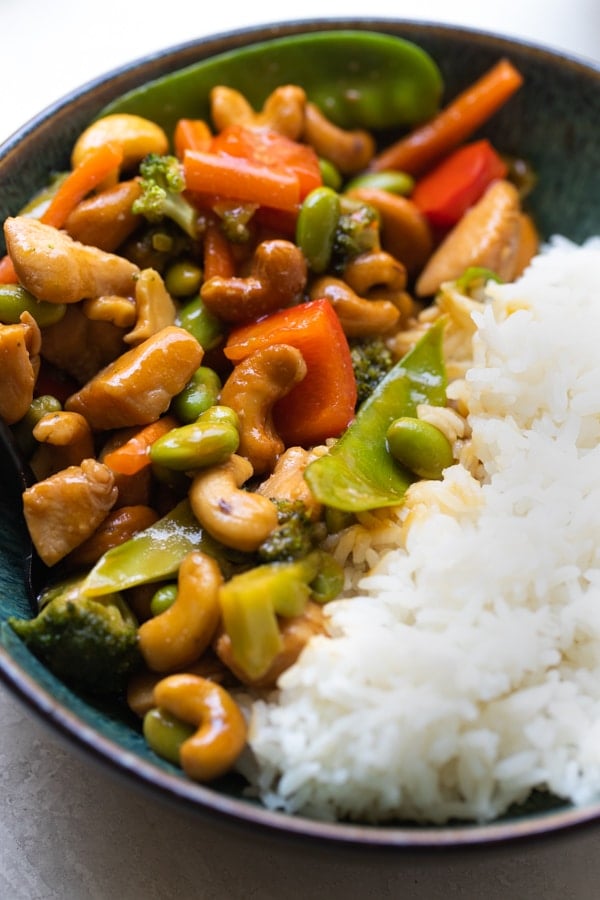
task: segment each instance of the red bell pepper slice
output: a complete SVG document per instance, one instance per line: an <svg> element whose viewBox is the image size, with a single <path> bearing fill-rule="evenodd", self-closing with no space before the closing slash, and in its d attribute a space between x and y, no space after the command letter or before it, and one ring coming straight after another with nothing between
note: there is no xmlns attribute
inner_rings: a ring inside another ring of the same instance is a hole
<svg viewBox="0 0 600 900"><path fill-rule="evenodd" d="M279 343L289 344L301 351L307 367L306 377L275 405L274 423L286 446L298 446L309 447L340 435L354 417L357 393L349 346L338 317L328 299L318 299L278 311L256 322L241 326L230 333L224 352L227 358L235 364L257 350Z"/></svg>
<svg viewBox="0 0 600 900"><path fill-rule="evenodd" d="M411 199L434 227L447 228L456 224L469 207L478 201L492 181L506 176L508 169L506 164L487 140L483 139L465 145L453 152L415 184Z"/></svg>

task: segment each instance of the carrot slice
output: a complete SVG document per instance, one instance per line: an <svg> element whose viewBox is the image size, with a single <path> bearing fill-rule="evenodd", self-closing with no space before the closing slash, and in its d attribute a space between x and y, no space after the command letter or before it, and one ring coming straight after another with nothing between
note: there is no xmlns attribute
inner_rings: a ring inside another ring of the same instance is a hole
<svg viewBox="0 0 600 900"><path fill-rule="evenodd" d="M209 220L205 231L203 251L204 281L208 280L214 276L229 278L234 276L236 272L235 262L231 250L231 245L215 221Z"/></svg>
<svg viewBox="0 0 600 900"><path fill-rule="evenodd" d="M123 159L123 150L115 144L107 143L91 149L85 156L80 164L76 166L62 182L47 208L41 217L41 221L56 228L61 228L77 204L110 175L117 171Z"/></svg>
<svg viewBox="0 0 600 900"><path fill-rule="evenodd" d="M181 118L176 125L173 138L173 143L176 156L182 160L186 150L198 150L205 151L210 149L212 136L211 131L208 125L204 120Z"/></svg>
<svg viewBox="0 0 600 900"><path fill-rule="evenodd" d="M468 87L445 107L433 118L381 152L371 161L370 170L375 171L398 169L414 176L422 173L465 140L483 124L514 94L524 81L523 76L509 60L501 59L480 78Z"/></svg>
<svg viewBox="0 0 600 900"><path fill-rule="evenodd" d="M291 211L297 209L300 201L300 189L298 177L291 171L279 170L251 162L244 158L207 152L187 150L184 155L183 163L187 189L193 192L257 203L265 206Z"/></svg>
<svg viewBox="0 0 600 900"><path fill-rule="evenodd" d="M157 439L178 425L177 421L172 416L164 416L156 421L144 426L123 444L104 456L103 462L116 473L126 475L133 475L139 472L151 463L150 448Z"/></svg>

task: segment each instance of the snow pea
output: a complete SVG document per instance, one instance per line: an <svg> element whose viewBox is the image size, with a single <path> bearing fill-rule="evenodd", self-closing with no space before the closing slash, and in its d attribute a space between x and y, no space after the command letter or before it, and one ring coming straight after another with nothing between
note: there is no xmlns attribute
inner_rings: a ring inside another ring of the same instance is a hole
<svg viewBox="0 0 600 900"><path fill-rule="evenodd" d="M202 529L193 514L188 500L184 499L162 518L127 541L107 551L98 561L86 577L82 587L82 593L87 596L94 597L140 585L171 579L176 574L185 555L193 550L201 550L216 559L225 573L231 572L232 562L225 555L225 550Z"/></svg>
<svg viewBox="0 0 600 900"><path fill-rule="evenodd" d="M209 93L213 86L224 85L239 90L256 109L260 108L267 97L276 87L287 84L298 84L331 121L343 128L363 127L375 130L409 126L432 116L438 109L444 86L440 70L429 54L411 41L384 33L345 29L285 36L243 47L205 59L132 90L109 104L100 114L133 113L151 119L171 134L180 117L210 119Z"/></svg>
<svg viewBox="0 0 600 900"><path fill-rule="evenodd" d="M443 319L432 326L412 349L389 372L361 407L356 417L328 454L312 462L305 471L305 478L316 498L328 507L349 512L355 512L402 504L406 490L415 479L415 474L399 464L388 451L386 436L390 425L401 416L415 416L418 403L445 406L447 383L442 351Z"/></svg>

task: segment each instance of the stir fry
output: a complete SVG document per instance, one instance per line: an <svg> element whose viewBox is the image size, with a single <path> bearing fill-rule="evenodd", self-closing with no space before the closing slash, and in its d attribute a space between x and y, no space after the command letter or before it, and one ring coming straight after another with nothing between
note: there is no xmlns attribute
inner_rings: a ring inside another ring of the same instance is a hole
<svg viewBox="0 0 600 900"><path fill-rule="evenodd" d="M439 478L455 457L454 444L465 422L446 400L446 382L461 369L479 285L491 278L510 282L538 250L536 227L523 207L524 189L514 176L514 162L475 132L521 85L521 76L505 59L476 83L383 149L373 128L342 127L298 84L281 84L255 109L241 91L220 83L211 87L208 118L178 118L172 133L143 115L114 111L89 124L74 144L69 171L57 175L24 210L4 222L7 255L0 262L0 351L3 387L0 409L35 477L22 499L25 518L35 549L52 574L35 618L10 622L27 645L57 676L90 695L125 696L152 750L202 782L232 769L247 742L247 724L235 691L270 692L313 635L326 633L325 605L344 591L344 573L330 551L338 535L365 512L397 506L414 480Z"/></svg>

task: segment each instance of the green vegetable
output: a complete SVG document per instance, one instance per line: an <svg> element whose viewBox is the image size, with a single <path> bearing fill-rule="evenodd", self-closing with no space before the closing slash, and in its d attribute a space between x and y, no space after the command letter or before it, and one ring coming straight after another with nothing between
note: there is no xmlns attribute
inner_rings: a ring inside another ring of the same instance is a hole
<svg viewBox="0 0 600 900"><path fill-rule="evenodd" d="M335 165L329 160L320 157L319 162L319 166L323 183L326 186L338 192L342 187L343 183L343 179L341 174Z"/></svg>
<svg viewBox="0 0 600 900"><path fill-rule="evenodd" d="M358 188L367 188L371 189L384 190L394 194L403 195L408 195L412 192L414 185L414 178L410 175L406 173L398 171L382 171L380 172L365 173L357 176L345 185L345 190L348 191Z"/></svg>
<svg viewBox="0 0 600 900"><path fill-rule="evenodd" d="M333 268L342 273L349 261L362 253L378 249L380 241L379 228L380 223L378 211L368 204L340 195L340 212L331 255Z"/></svg>
<svg viewBox="0 0 600 900"><path fill-rule="evenodd" d="M306 556L314 549L319 539L324 536L318 524L312 521L305 505L301 500L294 501L274 499L278 514L278 526L260 546L257 551L258 555L262 562L291 561Z"/></svg>
<svg viewBox="0 0 600 900"><path fill-rule="evenodd" d="M281 649L281 640L277 616L291 617L300 615L312 594L312 584L324 569L331 571L324 561L327 555L319 551L314 551L307 556L293 562L278 562L262 565L235 576L223 585L220 591L220 600L224 627L231 640L232 653L237 663L250 678L259 678L266 672Z"/></svg>
<svg viewBox="0 0 600 900"><path fill-rule="evenodd" d="M151 153L140 162L140 185L142 192L132 205L132 212L143 216L151 223L157 223L167 218L176 223L192 240L197 236L197 210L184 198L185 182L182 165L175 156Z"/></svg>
<svg viewBox="0 0 600 900"><path fill-rule="evenodd" d="M315 273L319 274L327 270L331 257L338 223L340 216L340 197L332 188L322 186L311 191L304 200L299 211L296 228L296 243L302 251L309 267Z"/></svg>
<svg viewBox="0 0 600 900"><path fill-rule="evenodd" d="M446 436L433 424L414 417L405 416L397 419L391 423L386 435L389 450L393 457L404 466L421 478L430 479L441 479L443 470L453 463L452 447Z"/></svg>
<svg viewBox="0 0 600 900"><path fill-rule="evenodd" d="M150 604L150 610L153 616L160 615L173 605L177 596L177 592L178 588L177 583L171 583L162 586L156 590L151 599Z"/></svg>
<svg viewBox="0 0 600 900"><path fill-rule="evenodd" d="M206 351L214 348L222 341L225 331L223 323L215 316L207 310L201 297L198 296L186 304L179 312L177 316L177 324L191 333Z"/></svg>
<svg viewBox="0 0 600 900"><path fill-rule="evenodd" d="M20 285L16 284L0 284L0 322L7 324L19 324L21 313L26 312L30 313L40 327L44 327L59 322L64 316L66 312L66 304L40 301Z"/></svg>
<svg viewBox="0 0 600 900"><path fill-rule="evenodd" d="M233 50L204 60L136 88L105 107L99 115L121 112L134 113L152 119L172 134L178 118L185 117L210 119L209 93L213 85L224 84L241 91L256 110L260 108L269 94L283 84L297 84L305 89L308 97L335 123L344 128L361 127L371 129L402 127L429 119L439 107L443 86L440 70L430 55L410 41L373 31L333 30L280 37Z"/></svg>
<svg viewBox="0 0 600 900"><path fill-rule="evenodd" d="M82 594L82 579L66 581L53 588L51 598L47 598L37 616L29 620L10 618L9 623L33 654L43 661L54 674L78 689L100 695L116 694L123 690L128 678L138 665L141 659L137 644L137 622L119 593L108 593L100 599L92 599Z"/></svg>
<svg viewBox="0 0 600 900"><path fill-rule="evenodd" d="M164 277L165 287L171 296L177 298L186 298L196 294L199 290L202 279L202 271L199 265L192 261L183 259L176 261L169 266Z"/></svg>
<svg viewBox="0 0 600 900"><path fill-rule="evenodd" d="M200 549L209 552L206 547L212 543L200 527L186 498L165 516L148 528L138 533L132 538L106 552L95 565L84 581L82 591L86 596L95 597L141 584L164 580L176 575L182 560L189 551Z"/></svg>
<svg viewBox="0 0 600 900"><path fill-rule="evenodd" d="M153 463L177 471L187 471L219 464L226 461L238 448L240 438L238 429L227 419L219 421L210 409L200 415L195 422L172 429L157 439L150 448L150 457Z"/></svg>
<svg viewBox="0 0 600 900"><path fill-rule="evenodd" d="M502 283L502 279L493 271L484 267L468 267L465 271L455 282L456 289L467 296L471 296L484 287L488 281L493 281L497 283Z"/></svg>
<svg viewBox="0 0 600 900"><path fill-rule="evenodd" d="M42 417L48 413L55 413L61 411L62 407L60 401L52 395L41 395L33 399L27 412L12 428L17 444L26 457L30 457L38 444L33 435L33 430Z"/></svg>
<svg viewBox="0 0 600 900"><path fill-rule="evenodd" d="M170 408L183 423L192 423L204 412L216 403L222 386L221 379L213 369L200 365L182 392L174 397Z"/></svg>
<svg viewBox="0 0 600 900"><path fill-rule="evenodd" d="M170 714L166 710L155 708L148 711L144 717L143 724L143 734L150 748L159 756L176 765L180 765L179 751L182 743L194 734L195 728Z"/></svg>
<svg viewBox="0 0 600 900"><path fill-rule="evenodd" d="M377 337L366 339L355 339L350 342L350 349L353 368L357 386L357 409L362 405L393 366L393 358L391 352L382 338Z"/></svg>
<svg viewBox="0 0 600 900"><path fill-rule="evenodd" d="M410 352L394 366L365 402L346 431L326 455L310 463L305 472L305 478L317 500L337 509L353 512L401 504L408 485L415 479L413 473L398 465L387 449L386 436L390 424L399 417L415 415L418 403L443 406L446 402L446 378L442 352L443 320L439 320L425 334Z"/></svg>

